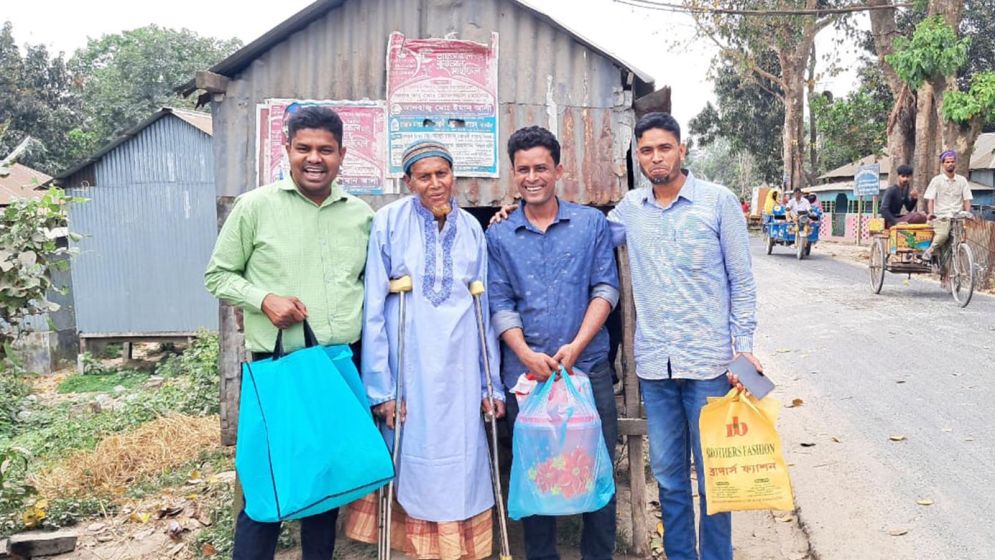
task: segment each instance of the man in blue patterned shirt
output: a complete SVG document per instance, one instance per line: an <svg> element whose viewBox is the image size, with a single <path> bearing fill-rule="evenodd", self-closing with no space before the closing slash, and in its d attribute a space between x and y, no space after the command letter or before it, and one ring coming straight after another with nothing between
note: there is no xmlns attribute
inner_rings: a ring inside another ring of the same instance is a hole
<svg viewBox="0 0 995 560"><path fill-rule="evenodd" d="M699 429L699 414L708 397L725 395L737 380L727 376L727 367L735 355L743 354L759 369L763 369L751 353L755 323L756 290L751 268L749 239L745 219L735 195L724 187L699 180L681 168L687 147L681 143L679 124L667 113L649 113L636 123L637 156L642 172L653 186L632 190L608 215L616 245L627 244L636 312L635 361L647 414L651 466L660 487L665 552L669 560L733 560L730 513L707 515ZM700 555L696 543L690 473L690 454L694 455L702 516L700 527Z"/></svg>
<svg viewBox="0 0 995 560"><path fill-rule="evenodd" d="M589 375L609 454L613 461L618 428L605 320L618 300L618 279L609 224L601 211L561 200L555 196L556 183L563 174L559 143L550 131L536 126L520 129L508 139L508 152L512 165L513 180L522 198L520 210L487 230L489 295L493 326L503 342L501 368L505 387L514 387L519 376L527 372L539 380L545 380L561 366L569 369L575 367ZM604 508L585 514L580 553L587 560L611 560L615 542L615 497ZM532 516L522 519L528 560L557 560L556 517ZM506 400L509 425L513 427L518 410L516 397L510 392Z"/></svg>

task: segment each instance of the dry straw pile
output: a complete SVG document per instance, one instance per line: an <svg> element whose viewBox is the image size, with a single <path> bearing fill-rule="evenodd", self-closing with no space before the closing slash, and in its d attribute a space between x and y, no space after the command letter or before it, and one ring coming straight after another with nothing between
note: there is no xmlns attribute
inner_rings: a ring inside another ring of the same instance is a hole
<svg viewBox="0 0 995 560"><path fill-rule="evenodd" d="M165 473L196 460L201 453L219 447L219 422L216 416L200 417L177 415L160 418L125 433L110 436L100 442L94 450L77 453L45 471L34 476L32 480L42 496L52 498L88 495L116 496L121 494L130 484Z"/></svg>

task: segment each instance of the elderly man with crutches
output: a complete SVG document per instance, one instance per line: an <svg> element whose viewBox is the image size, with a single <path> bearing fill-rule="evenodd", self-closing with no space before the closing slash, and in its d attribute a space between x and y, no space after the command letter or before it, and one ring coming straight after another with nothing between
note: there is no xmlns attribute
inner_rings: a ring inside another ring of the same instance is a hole
<svg viewBox="0 0 995 560"><path fill-rule="evenodd" d="M403 153L404 181L413 194L384 207L374 217L367 257L362 376L373 411L386 426L385 439L395 445L396 480L381 503L371 496L350 506L346 536L378 545L382 558L389 558L392 547L414 557L459 560L475 560L490 557L492 550L492 508L495 502L489 471L488 443L480 412L504 414L503 386L497 376L499 362L496 336L487 321L484 325L484 345L480 339L470 282L488 277L485 235L474 217L458 208L454 194L453 158L445 146L435 141L418 141ZM403 277L410 277L410 292L400 288ZM486 293L480 295L484 308L488 305ZM395 490L396 503L385 500ZM402 299L406 303L403 317L399 311ZM487 369L495 374L491 379L484 376ZM488 380L496 389L488 393Z"/></svg>

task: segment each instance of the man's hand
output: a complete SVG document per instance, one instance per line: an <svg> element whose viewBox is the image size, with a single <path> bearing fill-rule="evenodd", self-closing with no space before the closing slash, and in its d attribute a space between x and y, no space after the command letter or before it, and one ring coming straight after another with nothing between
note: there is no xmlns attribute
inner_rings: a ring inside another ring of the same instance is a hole
<svg viewBox="0 0 995 560"><path fill-rule="evenodd" d="M556 354L552 358L568 371L571 371L579 356L579 353L576 348L571 342L560 347Z"/></svg>
<svg viewBox="0 0 995 560"><path fill-rule="evenodd" d="M494 399L496 414L495 418L499 419L505 416L505 403L498 399ZM481 409L486 418L491 415L490 399L485 397L482 401Z"/></svg>
<svg viewBox="0 0 995 560"><path fill-rule="evenodd" d="M752 352L742 352L734 354L734 359L740 356L744 357L756 368L758 372L764 372L763 367L759 360L754 356ZM727 372L727 378L732 386L741 391L745 391L745 388L736 375L731 372ZM746 394L749 394L748 390Z"/></svg>
<svg viewBox="0 0 995 560"><path fill-rule="evenodd" d="M539 381L544 381L549 378L552 373L558 370L559 366L559 362L546 354L529 350L528 354L519 357L523 364L527 368L527 372L531 374Z"/></svg>
<svg viewBox="0 0 995 560"><path fill-rule="evenodd" d="M394 429L395 409L396 400L390 400L374 407L373 410L374 415L379 417L384 420L388 429ZM402 400L400 415L400 419L403 424L406 420L406 402Z"/></svg>
<svg viewBox="0 0 995 560"><path fill-rule="evenodd" d="M273 325L280 329L285 329L303 321L307 318L307 310L303 303L297 298L292 296L286 297L273 294L268 294L263 300L261 308Z"/></svg>
<svg viewBox="0 0 995 560"><path fill-rule="evenodd" d="M491 218L488 225L493 225L501 222L507 219L514 210L518 208L518 204L511 204L500 208Z"/></svg>
<svg viewBox="0 0 995 560"><path fill-rule="evenodd" d="M919 194L916 190L912 190L910 194L910 198L913 200L918 200Z"/></svg>

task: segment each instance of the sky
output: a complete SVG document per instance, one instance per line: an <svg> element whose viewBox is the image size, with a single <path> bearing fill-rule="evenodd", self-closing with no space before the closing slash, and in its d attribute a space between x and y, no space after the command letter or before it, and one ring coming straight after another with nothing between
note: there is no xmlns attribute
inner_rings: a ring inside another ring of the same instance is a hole
<svg viewBox="0 0 995 560"><path fill-rule="evenodd" d="M3 0L0 21L11 20L18 43L45 44L51 52L65 52L67 56L93 38L155 23L162 27L187 28L200 34L221 38L238 37L245 43L250 42L309 4L312 0L281 0L273 3L256 0L171 0L167 2L107 0L34 0L30 2ZM607 0L527 0L533 5L617 57L655 77L657 88L668 84L672 89L672 113L684 127L714 97L708 74L715 52L714 44L697 36L693 19L688 15L637 8ZM827 89L840 96L853 89L856 80L853 72L845 72L839 76L822 80L818 85L819 90ZM828 30L820 36L817 52L828 52L839 49ZM851 62L853 55L844 55Z"/></svg>

